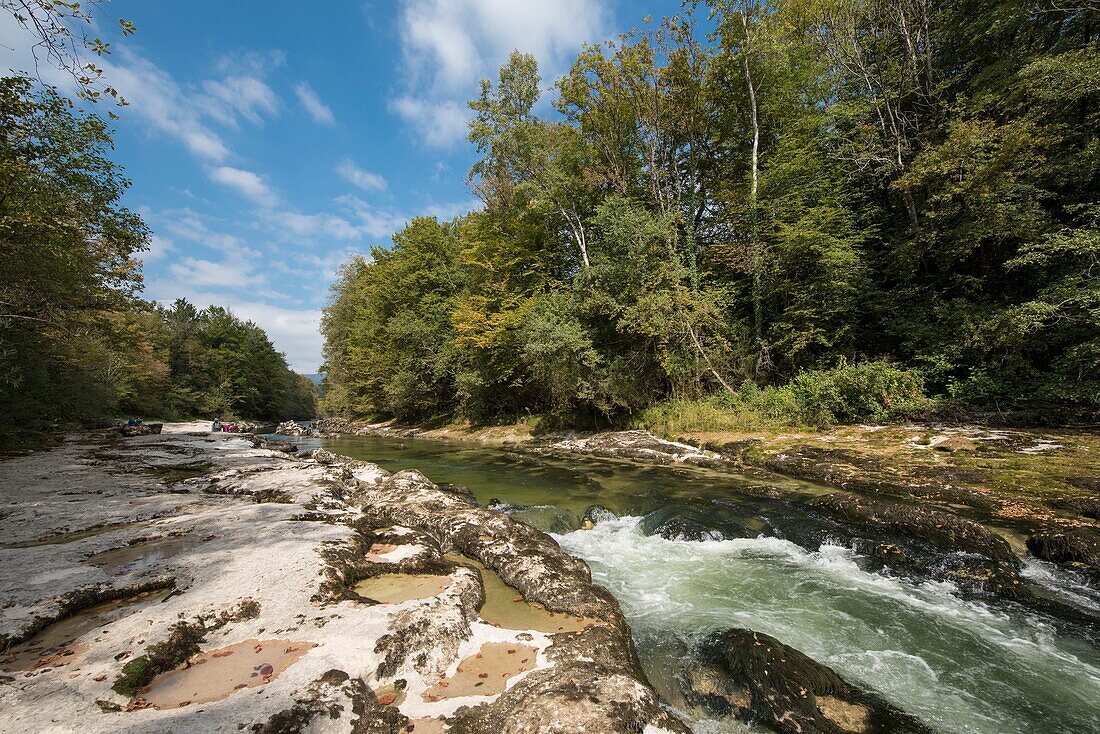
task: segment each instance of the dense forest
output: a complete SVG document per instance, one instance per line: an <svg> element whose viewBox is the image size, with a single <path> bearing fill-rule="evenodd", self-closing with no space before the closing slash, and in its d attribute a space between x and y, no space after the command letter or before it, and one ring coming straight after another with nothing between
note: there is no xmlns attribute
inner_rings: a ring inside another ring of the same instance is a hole
<svg viewBox="0 0 1100 734"><path fill-rule="evenodd" d="M876 419L928 410L1095 417L1100 402L1100 9L1093 2L872 0L713 0L685 5L684 14L585 49L543 102L544 85L533 57L516 51L474 101L469 138L479 156L469 180L485 206L452 222L416 219L386 247L345 265L324 319L327 412L420 420L447 416L489 421L539 413L566 421L615 420L689 405L709 416L746 410L799 422Z"/></svg>
<svg viewBox="0 0 1100 734"><path fill-rule="evenodd" d="M315 392L310 379L292 372L262 329L216 306L201 311L183 300L168 308L140 299L141 269L136 257L147 245L148 231L140 217L120 204L128 182L110 158L111 135L101 116L79 111L71 102L23 77L0 78L0 300L0 423L39 429L58 423L94 423L124 415L166 418L224 415L263 419L309 416L315 411Z"/></svg>

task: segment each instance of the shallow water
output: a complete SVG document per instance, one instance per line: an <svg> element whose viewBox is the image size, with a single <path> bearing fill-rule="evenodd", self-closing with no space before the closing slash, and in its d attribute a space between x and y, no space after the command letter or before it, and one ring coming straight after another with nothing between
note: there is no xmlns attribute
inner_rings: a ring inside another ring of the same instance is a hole
<svg viewBox="0 0 1100 734"><path fill-rule="evenodd" d="M176 536L167 536L97 553L89 557L89 563L100 567L109 575L121 575L141 570L173 557L185 551L198 547L203 542L200 538L191 534Z"/></svg>
<svg viewBox="0 0 1100 734"><path fill-rule="evenodd" d="M676 669L692 641L712 631L742 626L770 634L881 694L938 731L1000 734L1042 732L1049 734L1100 731L1100 651L1085 638L1057 631L1045 618L1011 606L993 606L960 598L949 584L908 582L860 569L859 558L848 549L826 544L811 552L776 536L691 542L644 535L639 528L640 515L672 505L718 509L748 527L780 527L792 519L780 515L775 503L758 497L761 484L769 483L788 497L811 496L826 490L808 483L716 474L692 469L650 468L604 461L543 461L492 448L400 439L349 437L329 441L299 440L299 444L320 446L391 469L417 468L435 482L466 484L483 505L495 499L514 507L510 512L554 534L565 550L585 559L593 569L594 580L610 589L622 603L649 678L672 706L684 708L675 685ZM1097 594L1044 565L1029 564L1024 574L1056 597L1095 617ZM578 531L584 508L598 503L625 517ZM698 733L747 731L740 723L707 721L696 712L691 721Z"/></svg>
<svg viewBox="0 0 1100 734"><path fill-rule="evenodd" d="M384 604L400 604L407 601L431 598L441 593L451 585L451 576L428 574L387 573L362 580L355 585L354 590L356 594L364 598Z"/></svg>
<svg viewBox="0 0 1100 734"><path fill-rule="evenodd" d="M571 616L546 610L541 604L526 601L516 589L506 584L499 574L473 558L456 553L448 553L444 559L474 567L480 574L485 598L478 612L480 617L490 624L500 628L516 630L533 630L549 634L580 631L601 622L597 620Z"/></svg>
<svg viewBox="0 0 1100 734"><path fill-rule="evenodd" d="M83 609L64 619L48 626L29 640L9 648L0 660L0 671L24 671L47 667L78 664L89 647L88 643L81 643L80 639L144 608L162 601L172 593L171 588L143 592Z"/></svg>
<svg viewBox="0 0 1100 734"><path fill-rule="evenodd" d="M139 695L148 703L157 709L172 709L224 699L243 689L265 685L277 677L315 646L313 643L284 640L265 640L249 639L233 645L200 653L176 669L158 675Z"/></svg>

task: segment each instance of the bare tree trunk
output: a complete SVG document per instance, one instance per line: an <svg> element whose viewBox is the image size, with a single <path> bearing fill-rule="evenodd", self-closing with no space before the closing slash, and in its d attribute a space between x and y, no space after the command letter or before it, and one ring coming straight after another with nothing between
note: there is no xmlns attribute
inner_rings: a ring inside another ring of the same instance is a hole
<svg viewBox="0 0 1100 734"><path fill-rule="evenodd" d="M587 250L586 234L585 233L583 223L578 215L569 213L560 203L558 206L560 213L570 228L582 258L583 266L586 271L590 269L590 262Z"/></svg>
<svg viewBox="0 0 1100 734"><path fill-rule="evenodd" d="M750 118L753 130L751 166L750 202L752 263L753 286L752 291L754 319L754 335L761 351L762 357L766 352L763 336L762 287L763 254L759 235L757 219L759 176L759 152L760 130L756 92L748 56L748 48L750 43L748 13L746 8L741 14L744 33L744 45L742 49L742 59L750 106ZM763 364L763 360L758 360L758 364Z"/></svg>
<svg viewBox="0 0 1100 734"><path fill-rule="evenodd" d="M706 363L707 369L715 378L729 393L733 394L736 392L726 381L715 368L709 356L704 349L695 332L690 322L689 318L685 316L684 319L685 325L699 355L701 355Z"/></svg>

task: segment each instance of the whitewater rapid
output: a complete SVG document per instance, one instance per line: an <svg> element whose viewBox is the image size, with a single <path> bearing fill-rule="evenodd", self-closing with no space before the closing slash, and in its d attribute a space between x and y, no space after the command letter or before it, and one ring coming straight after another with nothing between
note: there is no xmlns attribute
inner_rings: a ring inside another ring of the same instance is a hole
<svg viewBox="0 0 1100 734"><path fill-rule="evenodd" d="M1006 611L961 598L950 583L915 584L860 569L851 550L826 544L812 553L784 540L769 537L694 542L674 541L641 533L638 517L627 517L556 537L564 549L587 560L595 580L615 593L633 627L640 654L660 691L675 703L675 667L690 643L709 632L738 626L768 633L884 696L940 731L1009 734L1100 731L1100 662L1095 649L1083 641L1058 636L1048 622L1023 610ZM717 724L698 719L698 732L720 731ZM1051 570L1035 566L1028 571L1036 578Z"/></svg>

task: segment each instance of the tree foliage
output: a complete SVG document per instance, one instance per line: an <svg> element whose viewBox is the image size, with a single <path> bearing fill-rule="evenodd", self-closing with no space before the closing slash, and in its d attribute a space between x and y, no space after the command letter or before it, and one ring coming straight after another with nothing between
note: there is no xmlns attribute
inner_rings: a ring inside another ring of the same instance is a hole
<svg viewBox="0 0 1100 734"><path fill-rule="evenodd" d="M662 400L745 394L745 379L763 391L791 389L837 421L875 413L852 393L881 391L864 376L888 375L906 396L921 389L974 409L1017 407L1100 410L1100 319L1097 196L1100 191L1100 17L1094 5L1013 0L930 3L925 0L712 0L688 4L688 12L583 51L554 87L550 111L538 112L542 83L533 57L516 52L474 102L470 139L480 156L469 177L485 208L446 224L415 222L390 249L346 269L325 320L331 410L410 416L457 414L480 420L546 411L568 418L619 419ZM407 241L428 228L445 233L446 251L429 258ZM838 403L809 389L825 382L844 393ZM406 348L417 354L411 370L397 363ZM705 39L695 23L702 14L713 32Z"/></svg>
<svg viewBox="0 0 1100 734"><path fill-rule="evenodd" d="M139 216L120 204L129 183L109 157L111 134L99 117L78 112L51 89L37 90L26 77L0 78L0 297L0 422L34 426L59 421L95 422L124 413L166 417L223 414L262 418L301 417L314 413L314 387L290 371L261 328L241 321L224 309L214 307L200 312L182 300L167 310L140 300L141 270L134 256L146 247L149 232Z"/></svg>
<svg viewBox="0 0 1100 734"><path fill-rule="evenodd" d="M10 15L33 40L30 49L37 71L40 64L48 64L71 78L77 88L77 97L92 103L111 98L120 107L129 103L105 78L103 70L91 59L111 55L111 44L87 32L105 17L102 0L87 0L80 2L61 0L0 0L0 10ZM130 20L118 19L116 26L123 37L137 33L137 27Z"/></svg>

